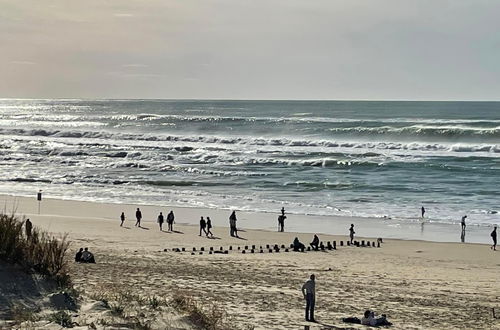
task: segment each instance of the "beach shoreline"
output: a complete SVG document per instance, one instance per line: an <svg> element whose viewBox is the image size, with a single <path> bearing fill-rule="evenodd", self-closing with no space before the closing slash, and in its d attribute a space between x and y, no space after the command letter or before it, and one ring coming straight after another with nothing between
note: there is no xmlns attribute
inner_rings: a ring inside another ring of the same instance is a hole
<svg viewBox="0 0 500 330"><path fill-rule="evenodd" d="M364 237L439 242L461 242L461 232L460 225L435 222L423 222L416 217L414 222L402 221L394 219L351 217L293 214L287 213L288 217L285 226L286 232L348 236L348 229L351 223L355 224L357 235ZM58 199L44 196L41 205L41 215L46 216L47 209L55 209L63 215L75 215L67 212L70 208L54 206L60 203L66 203L78 209L84 209L89 213L84 216L107 219L118 219L121 212L125 211L127 218L132 219L136 208L140 207L143 212L145 222L155 221L159 211L166 215L172 209L177 216L177 220L181 223L197 225L200 216L210 216L216 227L228 227L229 209L219 209L179 206L163 206L143 204L114 203L97 201L82 201L70 199ZM277 217L280 213L278 208L276 213L266 212L250 212L237 210L239 227L250 229L272 231L277 230ZM16 209L18 213L33 216L38 214L38 203L35 195L32 197L0 194L0 206L8 213ZM491 240L489 235L493 226L468 225L464 243L473 243L490 244Z"/></svg>

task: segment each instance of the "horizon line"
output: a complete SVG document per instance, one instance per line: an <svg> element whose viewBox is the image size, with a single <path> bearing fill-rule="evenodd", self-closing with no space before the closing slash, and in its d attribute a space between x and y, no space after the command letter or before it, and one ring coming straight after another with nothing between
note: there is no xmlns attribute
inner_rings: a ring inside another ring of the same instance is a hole
<svg viewBox="0 0 500 330"><path fill-rule="evenodd" d="M243 99L223 98L89 98L85 97L81 98L69 97L43 98L26 98L4 97L0 97L0 101L9 100L40 100L47 101L51 100L68 101L244 101L267 102L474 102L495 103L500 102L500 100L467 100L451 99L447 100L431 99L420 100L414 99L334 99L259 99L250 99L241 98Z"/></svg>

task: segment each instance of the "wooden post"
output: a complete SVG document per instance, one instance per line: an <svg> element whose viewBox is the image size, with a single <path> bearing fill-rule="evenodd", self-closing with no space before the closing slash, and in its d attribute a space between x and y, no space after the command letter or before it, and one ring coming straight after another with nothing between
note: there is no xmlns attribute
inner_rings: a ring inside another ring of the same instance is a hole
<svg viewBox="0 0 500 330"><path fill-rule="evenodd" d="M336 241L333 241L333 249L336 250ZM341 240L341 242L342 242L342 241ZM341 244L342 246L342 243Z"/></svg>

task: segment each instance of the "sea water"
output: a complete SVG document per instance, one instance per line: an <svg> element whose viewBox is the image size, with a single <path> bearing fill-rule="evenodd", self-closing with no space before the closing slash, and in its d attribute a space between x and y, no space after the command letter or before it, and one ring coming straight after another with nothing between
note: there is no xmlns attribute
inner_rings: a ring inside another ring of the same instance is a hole
<svg viewBox="0 0 500 330"><path fill-rule="evenodd" d="M439 223L458 223L463 215L468 214L468 223L484 227L500 223L500 102L382 102L348 101L201 101L153 100L20 100L2 99L0 103L0 193L33 196L41 188L48 197L107 202L151 204L277 212L284 206L288 213L372 217L419 223L421 205L427 209L427 221Z"/></svg>

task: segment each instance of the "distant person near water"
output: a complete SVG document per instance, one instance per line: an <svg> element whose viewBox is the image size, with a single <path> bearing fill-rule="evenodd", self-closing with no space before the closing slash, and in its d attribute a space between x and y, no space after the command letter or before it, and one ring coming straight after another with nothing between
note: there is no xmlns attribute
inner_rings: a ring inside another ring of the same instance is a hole
<svg viewBox="0 0 500 330"><path fill-rule="evenodd" d="M286 218L287 218L284 214L278 216L278 231L280 232L284 232L284 223Z"/></svg>
<svg viewBox="0 0 500 330"><path fill-rule="evenodd" d="M31 237L32 229L32 224L29 218L28 218L25 223L25 229L26 237L29 238Z"/></svg>
<svg viewBox="0 0 500 330"><path fill-rule="evenodd" d="M492 244L491 249L496 251L497 239L497 226L495 226L493 230L490 235L491 235L493 242L493 246Z"/></svg>
<svg viewBox="0 0 500 330"><path fill-rule="evenodd" d="M285 216L285 209L283 206L281 209L281 215L284 216Z"/></svg>
<svg viewBox="0 0 500 330"><path fill-rule="evenodd" d="M353 243L355 231L354 230L354 224L351 224L350 228L349 229L350 235L349 233L350 238L350 242L351 244Z"/></svg>
<svg viewBox="0 0 500 330"><path fill-rule="evenodd" d="M206 234L207 238L210 233L211 237L213 237L213 233L211 232L212 224L210 217L207 216L206 224L207 228Z"/></svg>
<svg viewBox="0 0 500 330"><path fill-rule="evenodd" d="M461 242L465 242L465 237L466 225L466 221L467 215L464 215L461 220Z"/></svg>
<svg viewBox="0 0 500 330"><path fill-rule="evenodd" d="M237 233L237 220L235 211L233 211L230 216L229 218L230 222L230 236L239 238L238 234Z"/></svg>
<svg viewBox="0 0 500 330"><path fill-rule="evenodd" d="M203 215L200 219L200 223L199 221L200 227L200 232L199 236L202 236L202 231L204 232L207 237L208 235L208 234L206 230L206 222L204 218L203 219Z"/></svg>
<svg viewBox="0 0 500 330"><path fill-rule="evenodd" d="M301 290L305 300L306 300L305 316L305 320L311 322L316 322L314 317L315 299L315 276L313 273L311 276L310 274L310 279L306 281L303 285Z"/></svg>
<svg viewBox="0 0 500 330"><path fill-rule="evenodd" d="M136 212L135 216L136 214L136 221L135 226L141 227L142 212L141 212L139 208L137 208Z"/></svg>
<svg viewBox="0 0 500 330"><path fill-rule="evenodd" d="M173 226L175 217L173 211L171 210L167 216L168 231L173 231Z"/></svg>
<svg viewBox="0 0 500 330"><path fill-rule="evenodd" d="M164 217L161 211L160 214L159 214L157 219L160 229L160 231L163 231L162 228L164 221Z"/></svg>
<svg viewBox="0 0 500 330"><path fill-rule="evenodd" d="M310 244L310 245L314 250L318 251L320 242L319 237L315 234L313 238L313 240Z"/></svg>
<svg viewBox="0 0 500 330"><path fill-rule="evenodd" d="M426 211L423 205L421 208L421 218L425 218L424 217Z"/></svg>
<svg viewBox="0 0 500 330"><path fill-rule="evenodd" d="M465 231L466 227L466 221L467 215L464 215L461 219L461 227L462 231Z"/></svg>
<svg viewBox="0 0 500 330"><path fill-rule="evenodd" d="M123 224L125 220L125 215L123 211L120 216L121 223L120 226L123 226Z"/></svg>

